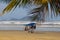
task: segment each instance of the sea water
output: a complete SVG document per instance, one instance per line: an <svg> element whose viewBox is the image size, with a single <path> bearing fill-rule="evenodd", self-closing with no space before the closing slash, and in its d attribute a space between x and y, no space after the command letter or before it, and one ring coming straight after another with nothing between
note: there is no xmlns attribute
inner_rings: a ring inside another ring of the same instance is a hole
<svg viewBox="0 0 60 40"><path fill-rule="evenodd" d="M25 26L26 25L16 24L0 24L0 30L24 30ZM55 26L54 28L52 24L51 26L53 27L49 27L51 25L47 25L48 27L44 27L44 24L43 27L39 26L37 26L35 31L60 31L60 27L57 27L55 24L56 28ZM59 25L58 24L58 26L59 26Z"/></svg>

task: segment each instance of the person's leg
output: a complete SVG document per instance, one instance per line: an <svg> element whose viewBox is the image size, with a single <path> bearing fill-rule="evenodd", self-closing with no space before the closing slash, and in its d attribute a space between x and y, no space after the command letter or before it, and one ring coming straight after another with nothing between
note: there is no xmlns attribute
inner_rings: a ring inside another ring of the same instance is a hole
<svg viewBox="0 0 60 40"><path fill-rule="evenodd" d="M28 31L29 32L31 33L33 29L33 25L32 27L31 25Z"/></svg>
<svg viewBox="0 0 60 40"><path fill-rule="evenodd" d="M34 33L36 28L36 26L33 26L31 30L31 33Z"/></svg>
<svg viewBox="0 0 60 40"><path fill-rule="evenodd" d="M32 33L34 33L34 29L32 27L31 32Z"/></svg>
<svg viewBox="0 0 60 40"><path fill-rule="evenodd" d="M31 33L34 33L34 26L32 26L31 31Z"/></svg>
<svg viewBox="0 0 60 40"><path fill-rule="evenodd" d="M27 31L27 25L24 30Z"/></svg>
<svg viewBox="0 0 60 40"><path fill-rule="evenodd" d="M36 28L36 26L30 26L28 32L34 33L34 31Z"/></svg>
<svg viewBox="0 0 60 40"><path fill-rule="evenodd" d="M26 26L25 29L25 31L28 31L29 30L29 26Z"/></svg>

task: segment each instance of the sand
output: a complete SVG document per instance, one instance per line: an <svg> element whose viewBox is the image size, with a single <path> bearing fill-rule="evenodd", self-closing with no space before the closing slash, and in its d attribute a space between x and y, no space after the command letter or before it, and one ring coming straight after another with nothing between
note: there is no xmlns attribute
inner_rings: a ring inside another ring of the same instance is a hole
<svg viewBox="0 0 60 40"><path fill-rule="evenodd" d="M29 33L25 31L17 31L15 30L16 31L9 30L11 31L4 30L6 31L2 30L4 31L0 30L0 40L60 40L60 32L41 32Z"/></svg>

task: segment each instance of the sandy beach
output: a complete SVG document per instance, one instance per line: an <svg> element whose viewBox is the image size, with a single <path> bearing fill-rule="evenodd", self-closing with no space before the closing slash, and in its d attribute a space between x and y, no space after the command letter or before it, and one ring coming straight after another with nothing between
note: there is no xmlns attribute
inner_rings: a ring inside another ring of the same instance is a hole
<svg viewBox="0 0 60 40"><path fill-rule="evenodd" d="M29 33L25 31L21 31L13 30L15 31L11 30L10 31L4 30L0 30L0 40L60 40L60 32L47 32L49 31L43 32L42 31L40 32L36 31L35 33Z"/></svg>
<svg viewBox="0 0 60 40"><path fill-rule="evenodd" d="M51 23L50 25L45 25L45 24L42 24L42 25L37 25L37 27L35 31L35 33L28 33L29 32L23 31L25 27L25 25L20 25L19 22L17 24L14 24L14 22L13 23L7 22L7 23L6 22L4 23L4 22L1 22L1 24L0 24L0 40L60 40L60 24L52 25ZM6 24L5 23L6 23ZM22 30L22 31L21 31Z"/></svg>

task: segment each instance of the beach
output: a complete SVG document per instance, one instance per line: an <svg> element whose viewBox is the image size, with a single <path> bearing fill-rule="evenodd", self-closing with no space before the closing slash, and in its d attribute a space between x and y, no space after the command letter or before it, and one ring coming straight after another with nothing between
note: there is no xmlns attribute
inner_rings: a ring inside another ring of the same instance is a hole
<svg viewBox="0 0 60 40"><path fill-rule="evenodd" d="M29 33L25 31L12 30L0 30L0 40L60 40L60 32L50 32L46 31L42 32L43 31L39 32L41 31L37 31L34 33Z"/></svg>
<svg viewBox="0 0 60 40"><path fill-rule="evenodd" d="M15 22L10 23L12 22L1 22L0 25L0 40L60 40L60 23L58 24L53 23L55 24L48 23L50 24L46 23L48 24L45 23L40 25L37 24L37 25L36 29L34 33L29 33L26 31L24 31L25 25L23 25L27 22L22 22L24 23L20 22L15 23L17 22L13 23Z"/></svg>

